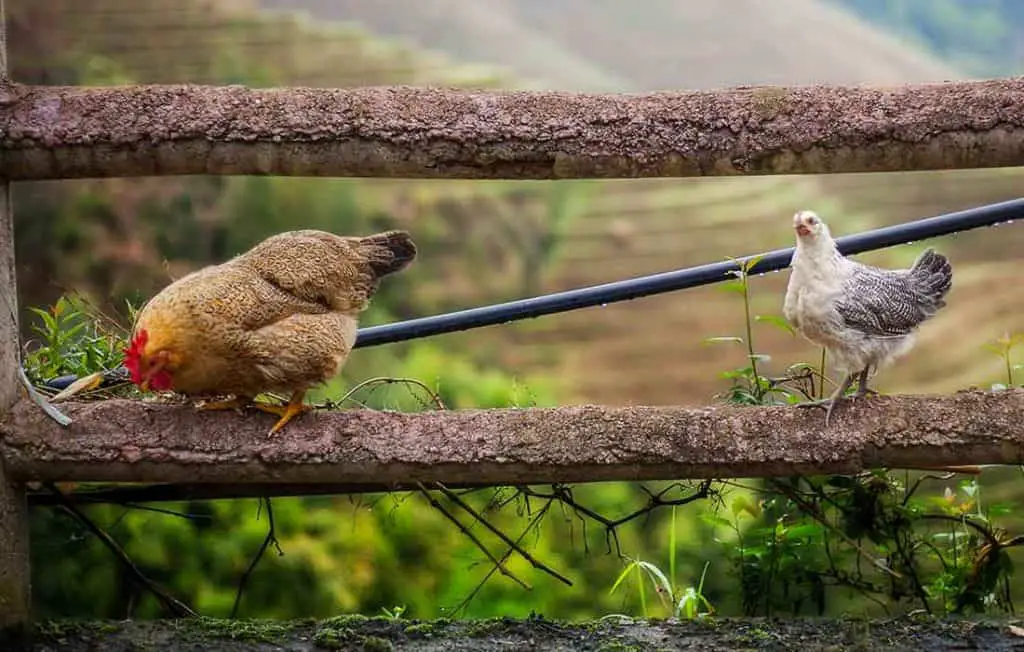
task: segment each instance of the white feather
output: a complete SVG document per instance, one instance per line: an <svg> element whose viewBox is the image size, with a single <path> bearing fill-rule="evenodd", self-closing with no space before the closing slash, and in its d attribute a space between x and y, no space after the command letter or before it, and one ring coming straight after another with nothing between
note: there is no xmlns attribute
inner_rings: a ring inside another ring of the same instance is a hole
<svg viewBox="0 0 1024 652"><path fill-rule="evenodd" d="M873 335L846 326L837 306L838 301L856 299L844 296L844 285L860 265L846 258L839 252L827 226L811 211L801 211L794 216L794 224L813 216L815 223L811 237L798 237L783 309L786 319L808 340L826 348L835 367L845 373L855 373L867 368L872 375L912 348L914 341L913 334L894 336Z"/></svg>

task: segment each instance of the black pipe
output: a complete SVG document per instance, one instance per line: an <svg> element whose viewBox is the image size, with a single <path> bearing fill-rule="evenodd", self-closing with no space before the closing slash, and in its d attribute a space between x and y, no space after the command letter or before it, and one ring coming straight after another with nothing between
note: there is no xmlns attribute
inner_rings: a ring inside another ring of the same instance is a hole
<svg viewBox="0 0 1024 652"><path fill-rule="evenodd" d="M736 262L727 261L688 268L498 304L360 329L355 347L368 347L510 322L705 285L727 280L730 272L739 269ZM860 253L1024 218L1024 198L1021 198L837 238L838 248L846 255ZM756 274L780 270L789 266L794 248L770 251L748 272Z"/></svg>
<svg viewBox="0 0 1024 652"><path fill-rule="evenodd" d="M740 267L736 261L714 263L530 298L360 329L355 348L375 346L505 323L711 284L730 279L730 273ZM838 247L843 254L850 255L1012 221L1024 218L1024 197L838 238ZM757 274L781 270L789 266L794 249L790 247L765 253L748 273ZM61 390L75 380L75 376L63 376L46 382L50 387ZM739 260L758 257L754 255Z"/></svg>

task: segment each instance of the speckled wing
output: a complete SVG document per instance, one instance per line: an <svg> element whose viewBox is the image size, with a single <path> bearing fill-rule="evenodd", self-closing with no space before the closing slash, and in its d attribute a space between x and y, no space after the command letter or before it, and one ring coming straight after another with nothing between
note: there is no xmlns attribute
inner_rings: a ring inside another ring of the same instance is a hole
<svg viewBox="0 0 1024 652"><path fill-rule="evenodd" d="M325 232L313 230L298 230L279 234L268 238L240 257L266 281L301 301L320 305L330 310L345 309L356 298L362 298L372 292L373 280L355 246L344 238Z"/></svg>
<svg viewBox="0 0 1024 652"><path fill-rule="evenodd" d="M928 310L929 300L918 291L908 270L888 271L857 265L845 281L842 294L836 307L846 327L874 337L886 338L906 336L931 315L932 311Z"/></svg>

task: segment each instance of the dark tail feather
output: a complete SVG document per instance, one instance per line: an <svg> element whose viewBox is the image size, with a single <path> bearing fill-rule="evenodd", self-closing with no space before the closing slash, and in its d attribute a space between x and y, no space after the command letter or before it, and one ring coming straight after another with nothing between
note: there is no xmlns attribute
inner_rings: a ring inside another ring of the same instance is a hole
<svg viewBox="0 0 1024 652"><path fill-rule="evenodd" d="M946 257L929 248L918 257L910 271L910 275L922 294L932 300L937 308L945 305L944 298L952 286L952 267Z"/></svg>
<svg viewBox="0 0 1024 652"><path fill-rule="evenodd" d="M370 267L378 278L400 271L411 263L416 257L417 249L408 232L395 230L365 237L360 240L360 247L366 254Z"/></svg>

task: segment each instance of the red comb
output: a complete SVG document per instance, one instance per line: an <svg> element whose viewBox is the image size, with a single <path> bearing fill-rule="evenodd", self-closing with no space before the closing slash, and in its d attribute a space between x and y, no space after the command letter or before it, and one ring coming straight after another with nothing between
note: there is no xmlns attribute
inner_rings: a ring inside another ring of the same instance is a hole
<svg viewBox="0 0 1024 652"><path fill-rule="evenodd" d="M129 371L133 382L138 384L142 382L142 377L140 371L140 361L148 339L148 333L145 329L141 329L132 339L128 347L124 351L125 356L124 365Z"/></svg>

